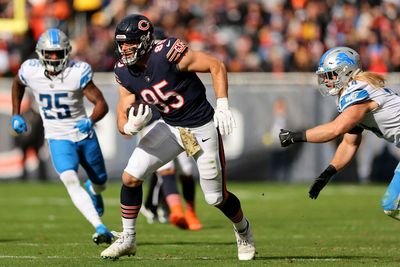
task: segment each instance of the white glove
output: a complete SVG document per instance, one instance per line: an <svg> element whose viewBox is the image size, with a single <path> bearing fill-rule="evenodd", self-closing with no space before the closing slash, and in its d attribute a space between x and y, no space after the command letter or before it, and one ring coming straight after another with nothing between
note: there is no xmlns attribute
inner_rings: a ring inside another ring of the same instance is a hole
<svg viewBox="0 0 400 267"><path fill-rule="evenodd" d="M134 114L134 107L130 108L128 116L128 121L124 126L124 130L125 134L129 135L133 135L140 131L143 127L145 127L152 117L152 111L148 104L143 108L144 104L140 104L138 108L138 110L136 116Z"/></svg>
<svg viewBox="0 0 400 267"><path fill-rule="evenodd" d="M218 98L216 107L214 115L214 125L219 128L219 132L223 135L228 135L232 133L234 127L236 127L236 124L231 111L229 108L228 99L226 98Z"/></svg>

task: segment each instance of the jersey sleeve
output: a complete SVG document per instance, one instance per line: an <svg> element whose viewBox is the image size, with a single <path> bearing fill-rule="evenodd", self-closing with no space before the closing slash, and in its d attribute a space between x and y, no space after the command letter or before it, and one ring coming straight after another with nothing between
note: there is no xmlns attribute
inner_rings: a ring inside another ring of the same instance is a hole
<svg viewBox="0 0 400 267"><path fill-rule="evenodd" d="M178 38L170 37L157 44L155 51L161 57L168 62L172 64L178 64L182 58L185 53L187 52L188 48L187 44Z"/></svg>
<svg viewBox="0 0 400 267"><path fill-rule="evenodd" d="M36 70L37 72L37 67L41 66L40 65L39 61L36 59L30 59L23 62L23 63L19 69L18 72L18 76L23 84L26 86L28 86L29 82L29 77L31 77L35 71Z"/></svg>
<svg viewBox="0 0 400 267"><path fill-rule="evenodd" d="M346 89L341 97L340 96L339 103L339 111L342 112L347 108L352 105L359 103L364 102L371 99L367 86L369 84L362 82L354 82L354 83L350 85L348 89Z"/></svg>
<svg viewBox="0 0 400 267"><path fill-rule="evenodd" d="M88 63L84 62L80 62L80 66L79 66L81 74L80 77L80 88L85 88L90 81L92 80L93 76L93 72L92 68Z"/></svg>

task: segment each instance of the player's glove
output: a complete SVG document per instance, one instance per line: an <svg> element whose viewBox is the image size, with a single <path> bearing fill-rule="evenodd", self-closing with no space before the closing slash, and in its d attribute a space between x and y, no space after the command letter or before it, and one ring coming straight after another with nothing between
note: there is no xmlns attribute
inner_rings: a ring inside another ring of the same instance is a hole
<svg viewBox="0 0 400 267"><path fill-rule="evenodd" d="M320 175L320 176L316 178L314 182L311 186L309 190L309 197L312 199L316 199L318 196L320 192L326 185L329 182L333 175L335 175L337 172L336 168L332 165L329 165Z"/></svg>
<svg viewBox="0 0 400 267"><path fill-rule="evenodd" d="M90 118L86 118L77 122L74 128L78 128L81 133L89 133L91 130L93 126L93 122Z"/></svg>
<svg viewBox="0 0 400 267"><path fill-rule="evenodd" d="M145 127L152 117L152 111L149 105L146 105L140 104L138 108L137 113L135 116L134 113L135 108L131 107L128 114L128 121L124 126L124 130L125 134L129 135L133 135L140 131L143 127Z"/></svg>
<svg viewBox="0 0 400 267"><path fill-rule="evenodd" d="M217 126L221 135L228 135L232 133L234 127L236 127L236 124L231 111L229 108L228 99L226 98L218 98L214 115L214 124L216 128Z"/></svg>
<svg viewBox="0 0 400 267"><path fill-rule="evenodd" d="M22 134L22 133L27 131L27 126L25 121L23 117L19 115L13 115L11 119L11 126L14 131L18 134Z"/></svg>
<svg viewBox="0 0 400 267"><path fill-rule="evenodd" d="M288 130L282 129L281 129L279 134L280 144L281 142L281 147L286 147L297 142L307 142L305 131L301 132L293 132Z"/></svg>

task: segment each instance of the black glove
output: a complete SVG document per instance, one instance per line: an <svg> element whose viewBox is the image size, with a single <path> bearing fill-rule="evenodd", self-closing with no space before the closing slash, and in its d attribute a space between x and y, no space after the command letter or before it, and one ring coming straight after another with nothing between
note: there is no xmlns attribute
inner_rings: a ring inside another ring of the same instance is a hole
<svg viewBox="0 0 400 267"><path fill-rule="evenodd" d="M297 142L306 142L306 136L305 131L301 132L294 132L287 130L281 129L279 134L280 144L281 142L281 147L286 147Z"/></svg>
<svg viewBox="0 0 400 267"><path fill-rule="evenodd" d="M318 196L320 192L326 185L329 182L333 175L337 173L337 172L336 168L332 165L329 165L321 174L320 176L316 178L314 182L311 186L309 190L309 197L312 199L316 199Z"/></svg>

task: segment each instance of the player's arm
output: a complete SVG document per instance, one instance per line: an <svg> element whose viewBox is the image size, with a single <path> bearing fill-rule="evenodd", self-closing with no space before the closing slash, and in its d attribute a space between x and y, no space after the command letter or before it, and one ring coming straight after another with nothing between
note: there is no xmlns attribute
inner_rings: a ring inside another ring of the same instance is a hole
<svg viewBox="0 0 400 267"><path fill-rule="evenodd" d="M362 137L361 131L356 131L358 132L344 134L343 140L338 147L332 160L330 164L314 181L309 190L309 197L313 199L317 198L321 190L327 185L330 180L336 173L344 168L354 157L360 145Z"/></svg>
<svg viewBox="0 0 400 267"><path fill-rule="evenodd" d="M12 115L16 115L20 114L21 102L23 98L25 90L25 86L20 79L18 75L16 75L13 80L12 89Z"/></svg>
<svg viewBox="0 0 400 267"><path fill-rule="evenodd" d="M90 119L91 119L93 123L95 123L100 120L107 114L108 110L109 110L108 105L102 93L99 89L94 83L93 81L90 81L86 86L83 91L83 92L85 96L90 102L94 104L94 108L92 114L90 115Z"/></svg>
<svg viewBox="0 0 400 267"><path fill-rule="evenodd" d="M227 73L226 68L223 62L216 58L204 52L198 51L194 51L188 48L185 54L180 61L178 65L180 71L185 71L206 73L210 73L212 77L214 90L216 98L224 98L228 97L228 92Z"/></svg>
<svg viewBox="0 0 400 267"><path fill-rule="evenodd" d="M119 101L117 105L117 126L120 133L124 135L128 135L124 132L124 127L127 122L128 122L128 118L126 112L127 108L136 101L136 99L135 95L130 92L124 87L120 85L118 91L119 89Z"/></svg>
<svg viewBox="0 0 400 267"><path fill-rule="evenodd" d="M285 130L281 129L279 136L282 148L298 142L324 143L334 139L339 136L346 133L352 129L361 122L367 113L377 108L378 104L374 101L368 101L351 105L332 121L328 123L320 125L302 132L293 132L289 130Z"/></svg>
<svg viewBox="0 0 400 267"><path fill-rule="evenodd" d="M361 131L360 133L352 134L348 133L344 134L342 142L339 145L331 162L330 161L330 165L334 166L337 171L341 171L354 157L360 145L362 138L362 136Z"/></svg>
<svg viewBox="0 0 400 267"><path fill-rule="evenodd" d="M25 90L25 86L20 79L18 75L16 75L13 81L12 88L12 109L11 126L15 133L16 134L22 134L22 133L27 131L27 126L25 121L23 117L19 115L20 113L21 103Z"/></svg>
<svg viewBox="0 0 400 267"><path fill-rule="evenodd" d="M200 72L207 72L211 73L215 94L217 101L214 116L214 126L219 128L219 132L223 135L231 134L236 124L232 114L229 108L228 97L228 91L227 72L224 63L216 58L206 53L188 49L178 65L178 67L181 71Z"/></svg>
<svg viewBox="0 0 400 267"><path fill-rule="evenodd" d="M306 131L306 138L307 142L317 143L321 143L326 142L332 140L341 135L346 133L355 127L359 123L360 123L367 113L374 109L378 107L377 103L373 101L368 101L362 103L351 105L332 121L328 123L312 128Z"/></svg>

